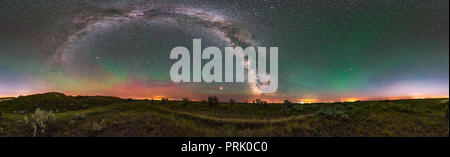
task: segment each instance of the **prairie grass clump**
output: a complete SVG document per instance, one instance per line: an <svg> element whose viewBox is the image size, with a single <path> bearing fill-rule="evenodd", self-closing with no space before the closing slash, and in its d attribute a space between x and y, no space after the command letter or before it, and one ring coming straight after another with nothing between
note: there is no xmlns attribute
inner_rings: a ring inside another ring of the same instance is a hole
<svg viewBox="0 0 450 157"><path fill-rule="evenodd" d="M303 105L293 105L292 110L296 112L301 112L305 109L303 109Z"/></svg>
<svg viewBox="0 0 450 157"><path fill-rule="evenodd" d="M303 113L305 111L304 106L305 105L296 104L292 104L290 105L284 105L282 108L281 113L285 115L286 116L295 115L293 114Z"/></svg>
<svg viewBox="0 0 450 157"><path fill-rule="evenodd" d="M50 129L54 124L55 116L51 111L49 112L38 108L34 111L36 112L29 117L27 116L24 117L24 121L28 126L32 128L33 132L33 137L35 137L39 135L46 135Z"/></svg>
<svg viewBox="0 0 450 157"><path fill-rule="evenodd" d="M449 119L449 103L446 103L443 109L443 114L446 120L448 121Z"/></svg>

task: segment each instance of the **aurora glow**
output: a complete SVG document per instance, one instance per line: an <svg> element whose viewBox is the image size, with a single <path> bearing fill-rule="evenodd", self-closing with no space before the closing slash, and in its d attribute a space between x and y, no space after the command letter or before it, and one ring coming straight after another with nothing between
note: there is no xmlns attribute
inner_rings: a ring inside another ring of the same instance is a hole
<svg viewBox="0 0 450 157"><path fill-rule="evenodd" d="M242 101L258 98L274 101L290 100L296 102L345 101L380 99L406 98L448 97L449 93L449 5L448 0L376 1L272 0L231 0L222 2L205 0L163 1L129 1L125 0L101 1L79 1L65 0L52 2L42 1L25 1L5 0L0 3L0 97L13 96L54 91L75 95L108 95L126 98L163 98L180 99L184 97L200 101L210 95L216 95L225 100L231 98ZM170 81L169 70L174 61L168 60L171 48L182 45L190 46L194 38L202 38L202 47L249 46L267 45L279 47L279 83L278 92L271 94L260 94L254 91L258 84L236 83L187 83L177 84Z"/></svg>

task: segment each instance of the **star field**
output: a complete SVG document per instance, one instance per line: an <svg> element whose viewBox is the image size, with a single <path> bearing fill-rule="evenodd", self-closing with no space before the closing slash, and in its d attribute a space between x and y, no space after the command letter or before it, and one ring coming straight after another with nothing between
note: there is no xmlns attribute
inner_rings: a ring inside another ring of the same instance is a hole
<svg viewBox="0 0 450 157"><path fill-rule="evenodd" d="M218 1L199 0L177 1L129 1L123 0L101 1L76 1L64 0L55 2L6 0L0 3L0 96L13 96L53 91L76 95L108 95L126 98L157 98L167 97L175 99L186 97L195 100L201 100L210 95L217 95L224 100L231 98L241 101L259 98L275 102L286 99L296 102L342 101L405 98L448 97L449 89L449 7L448 0L424 1L420 0L402 1L341 1L321 0L317 1L303 0L240 0ZM170 50L177 46L185 46L192 50L192 38L202 38L202 47L213 46L221 47L230 46L279 46L279 85L277 93L267 94L258 94L258 83L174 83L170 81L169 70L174 61L169 59Z"/></svg>

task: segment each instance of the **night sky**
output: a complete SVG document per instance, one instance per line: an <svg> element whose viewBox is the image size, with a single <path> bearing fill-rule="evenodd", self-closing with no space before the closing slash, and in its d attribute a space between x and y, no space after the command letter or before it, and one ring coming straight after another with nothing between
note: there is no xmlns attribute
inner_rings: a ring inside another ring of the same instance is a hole
<svg viewBox="0 0 450 157"><path fill-rule="evenodd" d="M97 0L63 0L50 2L41 0L2 0L0 4L0 97L24 95L54 91L74 95L106 95L127 98L158 98L167 97L174 99L188 98L199 101L210 95L217 95L223 100L233 99L243 101L259 98L273 102L281 101L287 99L296 102L341 101L411 98L449 97L449 0L348 0L344 1L306 0L232 0L225 1L201 0L168 1L120 0L105 1ZM173 83L170 79L170 67L176 61L168 59L171 49L177 46L186 46L192 52L192 42L194 38L202 38L202 47L215 46L222 48L226 46L279 46L279 85L276 93L262 94L255 92L255 85L250 83Z"/></svg>

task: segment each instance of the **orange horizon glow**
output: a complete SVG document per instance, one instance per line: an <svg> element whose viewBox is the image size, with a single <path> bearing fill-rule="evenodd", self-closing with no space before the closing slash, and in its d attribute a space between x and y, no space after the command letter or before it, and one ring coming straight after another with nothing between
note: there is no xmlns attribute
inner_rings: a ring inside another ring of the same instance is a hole
<svg viewBox="0 0 450 157"><path fill-rule="evenodd" d="M299 99L298 103L305 104L303 103L308 103L306 104L311 103L316 103L320 101L317 99Z"/></svg>

